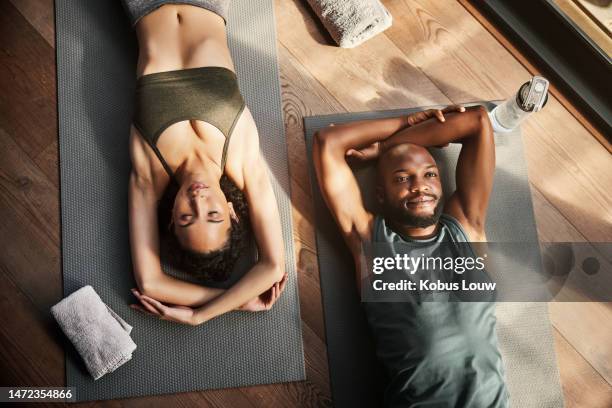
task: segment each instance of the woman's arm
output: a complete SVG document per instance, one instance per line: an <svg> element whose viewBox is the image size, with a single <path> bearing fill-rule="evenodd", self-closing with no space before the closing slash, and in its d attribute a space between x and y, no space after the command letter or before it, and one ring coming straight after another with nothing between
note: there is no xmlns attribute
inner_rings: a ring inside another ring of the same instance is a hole
<svg viewBox="0 0 612 408"><path fill-rule="evenodd" d="M210 288L180 280L164 273L161 267L159 255L159 241L157 227L156 202L151 186L147 187L143 180L138 181L138 176L133 173L130 177L129 192L130 240L134 275L137 285L142 293L159 300L163 302L186 306L196 307L208 302L223 293L222 289Z"/></svg>
<svg viewBox="0 0 612 408"><path fill-rule="evenodd" d="M244 171L245 186L244 190L248 204L251 224L258 248L258 262L236 283L222 294L200 308L196 311L195 324L200 324L229 311L234 310L266 291L282 280L285 274L285 265L284 246L279 212L265 162L257 150L256 159L248 161L248 166Z"/></svg>
<svg viewBox="0 0 612 408"><path fill-rule="evenodd" d="M161 301L178 305L196 307L208 302L223 293L222 289L210 288L177 279L164 273L161 267L159 252L159 238L157 220L157 198L154 191L150 165L144 149L151 149L133 129L130 144L130 153L132 161L132 170L129 181L128 197L129 217L129 233L134 277L141 292Z"/></svg>

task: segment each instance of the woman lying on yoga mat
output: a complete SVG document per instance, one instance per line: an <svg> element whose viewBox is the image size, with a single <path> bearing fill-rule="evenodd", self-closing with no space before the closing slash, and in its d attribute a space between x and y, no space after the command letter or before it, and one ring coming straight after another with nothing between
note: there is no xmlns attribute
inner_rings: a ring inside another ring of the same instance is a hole
<svg viewBox="0 0 612 408"><path fill-rule="evenodd" d="M167 320L197 325L233 309L255 311L269 309L284 289L287 277L284 271L284 255L280 217L265 163L260 153L256 125L240 93L227 41L225 23L229 0L193 0L186 2L147 2L136 0L123 0L124 5L137 32L139 51L137 70L136 104L130 138L132 169L129 184L130 239L135 279L139 288L132 291L141 303L131 307ZM253 232L258 248L258 262L236 283L227 290L210 288L177 279L164 273L160 261L160 242L169 246L174 259L184 271L206 279L222 281L227 279L238 256L246 244L246 233L250 228ZM166 215L167 221L158 222L158 210L163 220Z"/></svg>

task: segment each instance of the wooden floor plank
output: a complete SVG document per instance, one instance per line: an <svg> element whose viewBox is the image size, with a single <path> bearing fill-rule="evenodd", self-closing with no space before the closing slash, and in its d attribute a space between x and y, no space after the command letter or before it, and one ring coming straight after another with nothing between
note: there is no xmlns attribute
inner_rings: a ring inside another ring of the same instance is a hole
<svg viewBox="0 0 612 408"><path fill-rule="evenodd" d="M116 400L101 401L95 406L105 407L118 405L125 408L147 408L160 406L161 407L193 407L220 408L233 406L249 408L253 406L248 399L237 390L226 391L214 390L215 391L181 393L175 394L157 395L145 397L131 398Z"/></svg>
<svg viewBox="0 0 612 408"><path fill-rule="evenodd" d="M41 152L36 156L33 160L41 170L52 185L59 189L59 177L58 154L58 144L57 139L50 144Z"/></svg>
<svg viewBox="0 0 612 408"><path fill-rule="evenodd" d="M3 94L0 100L0 122L5 131L10 134L24 151L33 159L57 139L57 119L56 115L54 51L9 1L0 1L0 35L3 45L0 49L0 88Z"/></svg>
<svg viewBox="0 0 612 408"><path fill-rule="evenodd" d="M36 30L52 48L55 48L54 11L54 4L53 0L10 0L13 5ZM52 140L54 141L41 151L33 159L34 161L55 186L59 187L59 169L57 163L58 149L57 140ZM57 113L55 100L56 96L56 87L55 64L54 62L49 66L53 69L51 88L53 92L47 95L47 103L52 106L55 118Z"/></svg>
<svg viewBox="0 0 612 408"><path fill-rule="evenodd" d="M62 347L62 338L60 329L54 325L53 319L48 310L44 311L39 310L22 292L4 266L0 264L0 276L3 282L0 286L0 308L4 312L0 314L0 352L4 369L0 371L3 386L64 386L64 363Z"/></svg>
<svg viewBox="0 0 612 408"><path fill-rule="evenodd" d="M54 13L53 0L10 0L13 5L38 32L52 48L55 48Z"/></svg>
<svg viewBox="0 0 612 408"><path fill-rule="evenodd" d="M565 217L547 200L537 188L531 186L531 191L533 202L534 213L538 235L540 242L588 242L588 240L569 223Z"/></svg>
<svg viewBox="0 0 612 408"><path fill-rule="evenodd" d="M612 304L608 303L587 302L579 303L558 303L554 302L549 304L549 311L552 324L555 328L571 345L584 361L582 364L594 367L602 378L609 382L612 391L611 373L612 349ZM566 222L562 214L545 199L539 191L532 189L534 200L534 212L537 220L539 237L542 242L586 242L586 238L570 224ZM575 376L572 366L560 366L563 387L571 387ZM557 349L558 359L564 358L560 353L564 353L564 349Z"/></svg>
<svg viewBox="0 0 612 408"><path fill-rule="evenodd" d="M57 187L50 182L40 169L18 145L12 137L0 127L0 149L3 153L3 159L0 163L0 188L4 197L12 203L23 206L29 222L37 225L47 234L47 238L55 245L59 247L59 192Z"/></svg>
<svg viewBox="0 0 612 408"><path fill-rule="evenodd" d="M310 393L316 394L316 401L326 406L331 399L331 389L329 381L328 365L326 345L324 341L308 326L303 324L302 328L303 332L304 345L306 350L305 355L307 382L306 386L310 389Z"/></svg>
<svg viewBox="0 0 612 408"><path fill-rule="evenodd" d="M562 383L566 408L607 408L612 406L612 387L600 376L598 372L591 367L572 346L556 329L554 332L555 346L557 351L559 368L564 375Z"/></svg>
<svg viewBox="0 0 612 408"><path fill-rule="evenodd" d="M612 242L612 196L608 187L612 184L612 172L603 170L612 168L612 158L603 147L587 134L577 121L573 120L567 111L559 109L550 109L547 115L542 115L525 124L524 141L530 181L564 216L575 228L591 242ZM556 101L552 100L553 107L560 107Z"/></svg>
<svg viewBox="0 0 612 408"><path fill-rule="evenodd" d="M24 293L35 303L40 310L47 310L62 296L59 250L59 215L57 190L46 180L18 147L11 144L12 140L0 128L0 148L4 148L5 156L0 165L0 211L2 215L0 226L0 235L3 249L0 253L0 263L11 276Z"/></svg>
<svg viewBox="0 0 612 408"><path fill-rule="evenodd" d="M612 388L612 342L610 338L612 331L612 303L580 302L551 302L549 306L551 322L554 326L584 359L607 381L608 385Z"/></svg>

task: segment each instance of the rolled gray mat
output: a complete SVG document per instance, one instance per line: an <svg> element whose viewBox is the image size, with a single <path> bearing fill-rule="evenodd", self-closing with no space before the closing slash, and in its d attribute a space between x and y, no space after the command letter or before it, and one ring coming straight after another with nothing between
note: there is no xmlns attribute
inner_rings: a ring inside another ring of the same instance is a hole
<svg viewBox="0 0 612 408"><path fill-rule="evenodd" d="M392 16L379 0L308 0L308 2L334 40L340 47L347 48L352 48L362 43L380 33L390 27L392 23Z"/></svg>
<svg viewBox="0 0 612 408"><path fill-rule="evenodd" d="M130 170L129 135L136 78L136 38L120 1L76 0L55 0L56 17L62 249L64 297L85 285L91 285L111 308L134 328L130 334L138 347L130 360L115 371L94 382L71 344L66 341L66 381L68 386L76 388L77 400L101 400L302 380L305 376L296 272L292 236L287 153L282 115L273 8L272 0L233 0L229 9L228 39L238 76L239 86L258 127L262 153L269 167L281 217L289 281L284 292L271 311L259 313L232 312L195 327L159 320L133 310L127 305L136 301L129 289L135 286L129 249L127 188ZM230 284L248 267L253 258L246 257L233 274ZM180 272L163 265L166 272L180 276Z"/></svg>
<svg viewBox="0 0 612 408"><path fill-rule="evenodd" d="M315 132L329 124L394 116L429 109L424 108L341 114L308 117L304 119L306 143L308 152L315 213L316 237L325 320L328 357L334 406L338 408L361 406L376 407L382 399L376 388L378 379L373 347L354 281L353 261L322 198L312 163L312 139ZM498 342L504 363L511 405L517 408L563 407L563 398L555 355L551 324L548 317L547 303L521 302L496 304ZM496 171L486 226L486 235L490 242L532 242L537 246L538 240L520 130L516 130L511 133L495 135L496 153ZM440 169L444 191L453 191L455 168L460 150L458 143L443 149L431 149ZM366 207L375 209L375 171L373 165L356 172ZM508 259L508 268L523 266L519 259ZM494 104L490 102L482 102L490 109Z"/></svg>

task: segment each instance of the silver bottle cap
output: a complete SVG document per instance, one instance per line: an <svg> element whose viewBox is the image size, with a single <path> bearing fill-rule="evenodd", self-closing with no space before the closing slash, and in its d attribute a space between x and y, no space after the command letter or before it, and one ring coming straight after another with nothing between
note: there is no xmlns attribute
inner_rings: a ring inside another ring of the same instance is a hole
<svg viewBox="0 0 612 408"><path fill-rule="evenodd" d="M517 103L522 110L526 112L537 112L544 107L548 99L548 93L549 81L543 77L539 76L535 76L530 80L522 85L517 94Z"/></svg>

